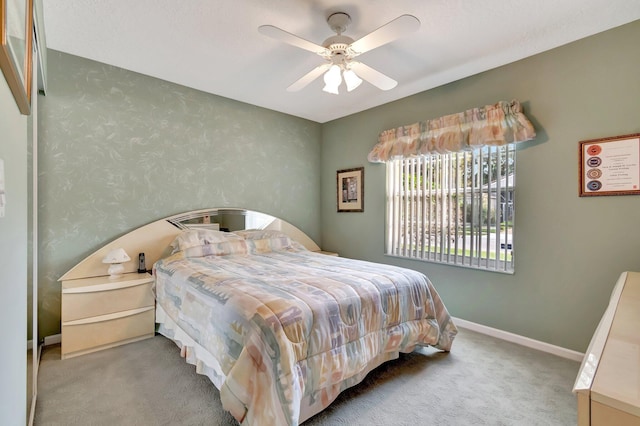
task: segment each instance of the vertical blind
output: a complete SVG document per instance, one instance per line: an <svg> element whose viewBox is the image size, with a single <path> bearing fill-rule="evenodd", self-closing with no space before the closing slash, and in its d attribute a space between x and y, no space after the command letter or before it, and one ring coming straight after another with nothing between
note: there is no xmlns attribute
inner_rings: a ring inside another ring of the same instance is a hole
<svg viewBox="0 0 640 426"><path fill-rule="evenodd" d="M515 161L515 148L513 144L500 147L486 147L478 150L438 155L398 158L387 162L387 227L386 244L387 254L397 256L510 273L513 273L513 248Z"/></svg>

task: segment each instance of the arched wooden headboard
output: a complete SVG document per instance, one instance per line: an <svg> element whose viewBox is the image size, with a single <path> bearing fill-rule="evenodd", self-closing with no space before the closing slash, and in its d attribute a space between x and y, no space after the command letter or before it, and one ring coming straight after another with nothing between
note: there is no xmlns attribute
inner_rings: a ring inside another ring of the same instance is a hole
<svg viewBox="0 0 640 426"><path fill-rule="evenodd" d="M59 281L108 275L107 266L101 261L109 251L116 248L123 248L133 260L124 264L126 273L138 271L138 253L144 253L148 270L155 262L168 253L168 246L182 230L197 227L233 231L245 229L265 229L282 231L311 251L320 251L320 247L308 236L296 227L281 219L261 213L241 208L211 208L182 213L153 222L136 229L108 243L81 261L61 277Z"/></svg>

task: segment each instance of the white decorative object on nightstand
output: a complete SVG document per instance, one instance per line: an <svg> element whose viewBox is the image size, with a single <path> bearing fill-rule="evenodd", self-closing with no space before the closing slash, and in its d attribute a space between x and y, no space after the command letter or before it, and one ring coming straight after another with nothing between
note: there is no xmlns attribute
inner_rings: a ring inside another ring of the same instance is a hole
<svg viewBox="0 0 640 426"><path fill-rule="evenodd" d="M62 336L61 355L62 359L84 354L151 337L155 334L155 300L152 292L153 276L146 273L126 273L115 279L105 276L67 280L62 280Z"/></svg>
<svg viewBox="0 0 640 426"><path fill-rule="evenodd" d="M130 261L131 259L123 248L119 248L111 250L103 259L102 263L108 264L110 265L107 271L110 275L110 279L116 279L120 277L123 273L125 269L123 263Z"/></svg>

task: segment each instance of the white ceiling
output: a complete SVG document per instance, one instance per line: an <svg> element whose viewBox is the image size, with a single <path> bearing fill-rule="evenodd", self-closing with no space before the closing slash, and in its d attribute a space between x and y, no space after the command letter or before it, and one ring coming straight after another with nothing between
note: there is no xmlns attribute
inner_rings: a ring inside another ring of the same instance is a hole
<svg viewBox="0 0 640 426"><path fill-rule="evenodd" d="M303 0L44 0L46 41L49 48L87 58L229 98L323 123L497 67L611 28L640 19L640 0ZM322 91L322 77L299 92L287 92L285 88L322 62L320 56L261 35L257 30L260 25L271 24L318 44L333 34L326 22L326 16L337 11L347 12L353 19L345 34L356 40L402 14L414 14L422 23L417 32L361 55L359 60L398 81L399 85L389 91L382 91L365 82L355 91L332 95Z"/></svg>

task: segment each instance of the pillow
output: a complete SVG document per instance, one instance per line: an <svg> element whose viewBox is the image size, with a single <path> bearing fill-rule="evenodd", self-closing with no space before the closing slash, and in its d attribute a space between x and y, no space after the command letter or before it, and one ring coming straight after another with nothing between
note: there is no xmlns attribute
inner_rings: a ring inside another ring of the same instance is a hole
<svg viewBox="0 0 640 426"><path fill-rule="evenodd" d="M287 237L281 238L271 238L257 239L247 240L246 242L249 248L249 251L252 253L258 254L282 250L291 247L291 240Z"/></svg>
<svg viewBox="0 0 640 426"><path fill-rule="evenodd" d="M181 252L185 258L193 258L209 256L241 255L246 255L248 252L247 241L240 238L227 240L227 241L190 247Z"/></svg>
<svg viewBox="0 0 640 426"><path fill-rule="evenodd" d="M245 239L250 240L255 240L271 238L290 238L287 234L281 231L273 230L266 230L250 229L246 230L234 231L234 235L235 234Z"/></svg>
<svg viewBox="0 0 640 426"><path fill-rule="evenodd" d="M231 233L208 229L188 229L179 234L170 245L173 249L173 253L180 251L183 251L189 248L237 240L242 240L239 236Z"/></svg>

